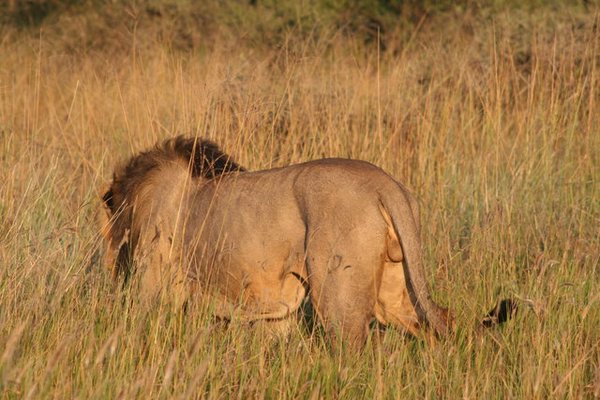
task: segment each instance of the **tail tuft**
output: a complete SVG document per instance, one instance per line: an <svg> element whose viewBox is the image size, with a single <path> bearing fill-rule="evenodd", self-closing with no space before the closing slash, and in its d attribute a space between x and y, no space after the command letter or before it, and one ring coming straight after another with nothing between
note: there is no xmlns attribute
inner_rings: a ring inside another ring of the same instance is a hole
<svg viewBox="0 0 600 400"><path fill-rule="evenodd" d="M488 328L498 324L502 324L515 316L518 309L518 305L516 301L511 298L500 300L498 303L485 317L482 322L482 326Z"/></svg>

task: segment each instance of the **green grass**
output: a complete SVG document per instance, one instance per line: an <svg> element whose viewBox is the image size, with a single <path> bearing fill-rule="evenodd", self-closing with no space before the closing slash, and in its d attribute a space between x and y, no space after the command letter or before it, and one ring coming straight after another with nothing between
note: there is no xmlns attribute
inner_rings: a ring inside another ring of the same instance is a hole
<svg viewBox="0 0 600 400"><path fill-rule="evenodd" d="M78 41L78 16L70 14L45 21L36 32L4 26L0 46L0 395L10 398L590 398L600 393L600 43L597 11L560 5L542 6L533 13L520 9L447 11L395 34L386 33L386 49L329 21L317 35L294 29L260 43L219 31L183 53L169 38L177 37L177 18L165 15L155 26L141 24L139 30L97 25L112 36ZM149 308L136 303L134 292L116 287L94 257L99 238L95 221L97 194L118 162L161 139L181 133L211 137L249 169L261 169L328 156L360 158L377 164L408 185L420 198L425 263L435 299L457 313L458 332L434 345L389 330L379 346L373 339L362 354L332 354L323 336L301 324L287 343L266 340L260 326L216 324L199 306L181 314L159 303ZM527 304L513 321L478 336L472 329L498 297L515 296Z"/></svg>

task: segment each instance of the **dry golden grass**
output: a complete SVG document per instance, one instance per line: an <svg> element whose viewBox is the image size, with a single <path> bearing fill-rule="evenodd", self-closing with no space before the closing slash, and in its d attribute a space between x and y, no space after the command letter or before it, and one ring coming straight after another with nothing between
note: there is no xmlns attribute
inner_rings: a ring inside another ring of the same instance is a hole
<svg viewBox="0 0 600 400"><path fill-rule="evenodd" d="M506 11L486 18L442 16L420 27L386 52L335 32L302 39L292 35L275 50L255 49L223 37L205 50L182 53L157 44L136 47L136 31L123 38L129 50L69 51L56 35L47 38L43 31L34 37L10 30L0 44L0 390L2 398L400 398L583 398L598 395L600 356L600 44L599 15L561 8L533 14ZM94 219L98 188L108 180L115 164L160 139L182 133L212 138L250 169L266 168L327 156L361 158L381 166L409 186L421 199L425 260L436 299L456 312L459 331L435 346L388 331L382 345L358 355L331 355L318 334L311 336L301 325L288 343L266 344L259 328L218 326L201 312L175 313L161 306L147 311L136 306L128 290L116 290L93 256L98 240ZM470 329L497 298L512 294L530 305L513 321L478 338Z"/></svg>

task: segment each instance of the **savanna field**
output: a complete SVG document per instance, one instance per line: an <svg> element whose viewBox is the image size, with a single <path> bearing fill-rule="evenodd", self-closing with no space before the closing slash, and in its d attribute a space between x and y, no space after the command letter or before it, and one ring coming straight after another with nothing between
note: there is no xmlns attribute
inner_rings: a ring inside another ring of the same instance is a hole
<svg viewBox="0 0 600 400"><path fill-rule="evenodd" d="M0 397L8 399L168 398L499 399L600 398L600 9L596 2L513 2L421 4L417 1L301 2L73 1L8 1L0 6ZM176 311L159 300L153 307L140 307L130 285L115 284L101 262L96 217L100 190L110 179L115 166L156 142L180 134L211 138L243 165L253 171L325 157L358 158L377 164L405 184L419 197L426 272L435 300L455 312L457 331L433 344L389 328L381 338L373 336L362 353L332 352L323 333L300 322L288 341L267 339L260 325L216 323L200 306ZM521 308L513 320L479 334L473 329L498 298L515 297Z"/></svg>

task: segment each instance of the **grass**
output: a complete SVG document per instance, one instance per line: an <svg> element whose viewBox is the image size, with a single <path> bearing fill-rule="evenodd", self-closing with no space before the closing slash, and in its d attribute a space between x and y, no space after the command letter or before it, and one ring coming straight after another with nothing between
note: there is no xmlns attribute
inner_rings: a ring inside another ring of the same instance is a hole
<svg viewBox="0 0 600 400"><path fill-rule="evenodd" d="M211 36L211 44L184 51L173 47L168 34L177 22L166 16L162 26L137 30L115 27L116 45L80 48L69 32L78 17L69 14L29 32L5 25L0 46L0 388L1 398L210 398L592 398L600 395L600 84L598 13L559 4L530 11L512 8L492 12L450 11L432 17L395 36L388 33L385 51L361 37L330 27L313 34L290 30L282 33L275 46L260 46L224 33ZM380 346L369 345L361 355L331 354L323 338L300 325L287 343L266 341L260 326L220 326L198 309L177 313L159 304L149 310L138 305L128 289L118 290L93 256L99 240L94 218L99 187L109 180L115 164L158 140L180 133L195 134L213 139L249 169L267 168L328 156L360 158L378 164L406 184L420 197L426 267L436 300L455 311L459 330L434 346L389 330ZM512 322L478 336L470 329L499 297L516 296L528 305Z"/></svg>

